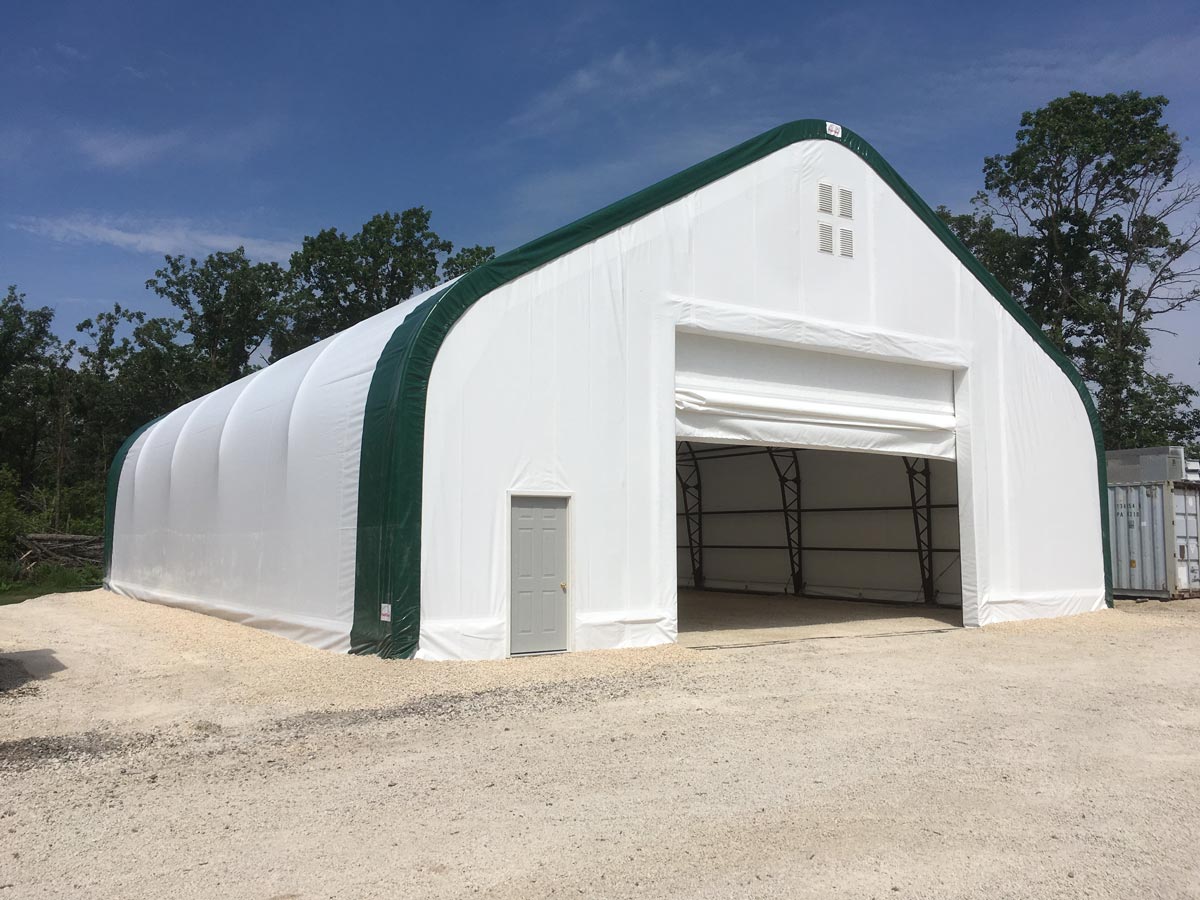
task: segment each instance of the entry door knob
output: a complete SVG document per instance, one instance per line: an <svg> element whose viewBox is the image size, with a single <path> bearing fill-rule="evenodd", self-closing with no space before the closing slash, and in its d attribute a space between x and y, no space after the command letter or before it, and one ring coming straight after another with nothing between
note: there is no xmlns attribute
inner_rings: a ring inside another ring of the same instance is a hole
<svg viewBox="0 0 1200 900"><path fill-rule="evenodd" d="M560 582L560 588L564 591L566 591L567 587L567 586L566 582Z"/></svg>

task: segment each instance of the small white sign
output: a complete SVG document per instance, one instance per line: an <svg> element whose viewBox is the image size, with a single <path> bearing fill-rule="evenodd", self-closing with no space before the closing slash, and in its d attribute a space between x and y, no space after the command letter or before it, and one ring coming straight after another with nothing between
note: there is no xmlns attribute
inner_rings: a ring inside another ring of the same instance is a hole
<svg viewBox="0 0 1200 900"><path fill-rule="evenodd" d="M380 620L384 622L391 622L392 618L392 603L382 603L380 609Z"/></svg>
<svg viewBox="0 0 1200 900"><path fill-rule="evenodd" d="M842 137L842 127L838 124L826 121L826 128L827 134L833 137L840 138Z"/></svg>

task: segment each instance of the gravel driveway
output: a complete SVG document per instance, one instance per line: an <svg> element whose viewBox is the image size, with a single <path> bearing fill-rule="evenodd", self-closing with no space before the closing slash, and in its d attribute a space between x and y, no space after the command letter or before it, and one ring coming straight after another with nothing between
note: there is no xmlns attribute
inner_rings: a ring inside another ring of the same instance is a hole
<svg viewBox="0 0 1200 900"><path fill-rule="evenodd" d="M228 622L97 592L36 599L0 610L0 897L562 897L1198 897L1200 882L1200 601L1136 604L1069 619L967 630L886 619L888 610L848 604L844 622L722 641L719 634L682 646L484 663L404 663L326 654Z"/></svg>

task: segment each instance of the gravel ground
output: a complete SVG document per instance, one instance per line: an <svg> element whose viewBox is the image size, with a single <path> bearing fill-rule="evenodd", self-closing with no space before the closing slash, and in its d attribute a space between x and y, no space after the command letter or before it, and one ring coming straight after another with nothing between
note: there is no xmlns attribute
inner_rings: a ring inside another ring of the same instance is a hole
<svg viewBox="0 0 1200 900"><path fill-rule="evenodd" d="M711 609L696 612L686 646L483 663L403 663L325 654L228 622L96 592L47 597L0 609L0 900L11 897L549 897L1200 897L1200 601L1119 605L1115 612L976 630L947 628L944 615L912 618L875 606L835 603L772 629L762 600L723 636Z"/></svg>

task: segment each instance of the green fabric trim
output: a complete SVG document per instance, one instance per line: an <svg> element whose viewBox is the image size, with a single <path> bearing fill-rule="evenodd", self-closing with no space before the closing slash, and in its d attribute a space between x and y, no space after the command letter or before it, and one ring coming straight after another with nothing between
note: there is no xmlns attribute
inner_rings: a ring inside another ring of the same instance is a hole
<svg viewBox="0 0 1200 900"><path fill-rule="evenodd" d="M351 653L376 653L384 657L411 658L416 652L419 632L420 544L424 414L426 389L436 349L420 339L422 326L445 291L441 291L410 312L389 338L377 364L369 389L365 408L359 474L355 575L355 601L351 635ZM382 606L391 603L391 623L382 620Z"/></svg>
<svg viewBox="0 0 1200 900"><path fill-rule="evenodd" d="M108 588L111 572L114 543L116 500L120 478L128 452L141 435L159 419L155 419L139 428L130 435L119 448L107 472L104 523L104 585Z"/></svg>
<svg viewBox="0 0 1200 900"><path fill-rule="evenodd" d="M832 140L859 155L942 241L1053 360L1074 385L1091 423L1096 453L1107 600L1111 606L1111 566L1108 533L1106 470L1102 430L1088 387L1069 359L1055 348L1026 313L916 193L864 139L846 128L836 137L827 133L825 120L798 120L778 127L480 266L423 303L395 331L383 352L369 390L363 436L360 474L354 627L351 634L352 651L409 659L417 649L420 615L421 517L424 424L428 382L436 354L453 325L480 298L521 276L775 152L804 140ZM391 603L391 624L381 621L381 605Z"/></svg>

